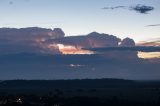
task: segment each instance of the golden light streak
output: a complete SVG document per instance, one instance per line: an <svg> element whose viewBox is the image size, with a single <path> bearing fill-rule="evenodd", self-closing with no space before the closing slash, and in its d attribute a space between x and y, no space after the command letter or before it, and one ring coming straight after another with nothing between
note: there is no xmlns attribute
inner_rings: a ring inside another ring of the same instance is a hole
<svg viewBox="0 0 160 106"><path fill-rule="evenodd" d="M154 42L148 42L142 41L138 43L135 45L142 46L160 46L160 41L154 41L156 42L152 41Z"/></svg>
<svg viewBox="0 0 160 106"><path fill-rule="evenodd" d="M94 54L94 52L87 50L82 50L81 47L77 47L70 45L57 44L58 48L59 46L59 51L63 54Z"/></svg>
<svg viewBox="0 0 160 106"><path fill-rule="evenodd" d="M138 52L138 57L141 58L147 59L156 58L160 58L160 52Z"/></svg>

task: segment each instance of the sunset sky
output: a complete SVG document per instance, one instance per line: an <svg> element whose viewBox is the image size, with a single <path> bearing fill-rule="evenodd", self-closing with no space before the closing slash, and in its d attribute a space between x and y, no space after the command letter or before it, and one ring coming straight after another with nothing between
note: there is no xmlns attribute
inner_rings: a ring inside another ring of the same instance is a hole
<svg viewBox="0 0 160 106"><path fill-rule="evenodd" d="M159 20L160 14L160 0L0 0L0 27L14 27L18 28L23 27L31 27L35 26L47 28L52 28L59 27L63 29L66 34L66 36L71 35L80 35L89 33L93 31L104 33L112 34L117 36L121 38L129 37L133 38L136 42L160 37L160 18ZM146 13L142 13L133 9L133 8L139 4L152 7L154 8L151 10L147 10Z"/></svg>

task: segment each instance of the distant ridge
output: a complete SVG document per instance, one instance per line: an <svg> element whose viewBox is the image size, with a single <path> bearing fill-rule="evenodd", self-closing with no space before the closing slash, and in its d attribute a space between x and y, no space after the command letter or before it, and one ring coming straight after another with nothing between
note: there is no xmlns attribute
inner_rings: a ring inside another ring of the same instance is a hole
<svg viewBox="0 0 160 106"><path fill-rule="evenodd" d="M62 89L73 88L71 89L84 88L96 88L109 87L113 87L117 86L118 87L122 87L126 86L127 88L128 84L134 84L136 82L132 80L116 79L74 79L76 80L72 79L74 80L9 80L1 81L0 84L0 90L3 89L18 89L16 90L21 89L21 90L24 89L55 89L57 88Z"/></svg>

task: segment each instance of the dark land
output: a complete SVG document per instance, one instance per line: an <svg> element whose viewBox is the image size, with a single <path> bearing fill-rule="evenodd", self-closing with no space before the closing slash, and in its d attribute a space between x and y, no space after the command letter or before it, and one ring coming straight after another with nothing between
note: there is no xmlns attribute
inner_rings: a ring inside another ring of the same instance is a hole
<svg viewBox="0 0 160 106"><path fill-rule="evenodd" d="M159 106L160 104L160 81L140 81L134 80L112 79L86 79L80 80L76 79L78 80L11 80L1 81L0 84L0 106Z"/></svg>

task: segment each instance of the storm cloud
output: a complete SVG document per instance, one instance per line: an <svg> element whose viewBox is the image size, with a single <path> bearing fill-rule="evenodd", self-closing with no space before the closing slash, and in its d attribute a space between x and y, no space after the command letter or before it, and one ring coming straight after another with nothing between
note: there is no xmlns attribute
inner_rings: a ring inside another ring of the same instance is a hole
<svg viewBox="0 0 160 106"><path fill-rule="evenodd" d="M51 54L77 54L91 54L95 52L89 51L85 51L81 48L93 48L120 47L130 47L135 46L135 43L133 39L127 38L126 38L122 40L116 36L102 33L94 32L81 36L74 36L64 37L65 33L59 28L55 28L54 30L50 29L40 28L36 27L33 27L29 28L22 28L18 29L14 28L1 28L0 31L0 54L11 54L22 53ZM127 54L124 56L128 55L128 57L136 57L137 53L133 51ZM117 56L112 55L115 53L111 52L109 56L118 57L116 56L122 57L118 55L124 53L116 53Z"/></svg>
<svg viewBox="0 0 160 106"><path fill-rule="evenodd" d="M55 39L49 39L48 38L47 43L51 43L54 42L58 44L70 45L78 47L84 47L82 48L89 47L107 47L118 46L118 44L121 40L121 39L113 35L97 33L98 32L93 32L86 35L80 36L75 36L63 37Z"/></svg>
<svg viewBox="0 0 160 106"><path fill-rule="evenodd" d="M55 54L60 53L57 46L52 46L52 48L49 48L47 44L43 43L48 39L53 39L57 38L64 37L65 34L64 33L60 28L55 28L54 30L50 29L41 28L37 27L32 27L28 28L19 28L21 29L13 28L0 28L0 54L5 54L20 53L24 52L25 53L53 53Z"/></svg>

